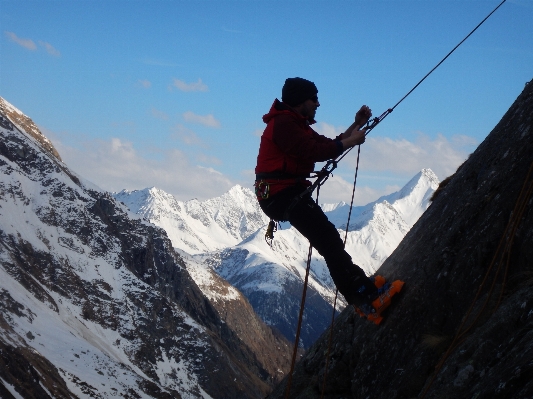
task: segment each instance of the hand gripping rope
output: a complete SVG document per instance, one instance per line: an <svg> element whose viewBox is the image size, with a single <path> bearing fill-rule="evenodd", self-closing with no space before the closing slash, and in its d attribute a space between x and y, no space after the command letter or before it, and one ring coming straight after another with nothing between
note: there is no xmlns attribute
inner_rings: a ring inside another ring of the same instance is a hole
<svg viewBox="0 0 533 399"><path fill-rule="evenodd" d="M504 0L495 8L460 42L432 69L403 97L391 108L387 110L380 116L367 121L365 137L402 102L434 71L466 40L498 9L507 1ZM286 212L286 216L305 195L309 194L324 184L332 173L337 167L338 163L350 152L353 147L351 147L335 160L329 160L320 171L316 172L317 177L314 183L294 199ZM291 367L288 377L285 393L285 399L289 398L295 362L296 358L305 302L305 298L308 275L309 275L312 246L309 250L307 267L298 325L293 351ZM333 335L333 326L338 289L335 296L333 311L327 355L322 389L321 390L321 398L324 398L325 387L327 376L327 372L329 361L329 356ZM346 228L347 233L353 202L359 163L360 146L358 146L357 162L351 203ZM273 231L271 231L271 238L273 238Z"/></svg>

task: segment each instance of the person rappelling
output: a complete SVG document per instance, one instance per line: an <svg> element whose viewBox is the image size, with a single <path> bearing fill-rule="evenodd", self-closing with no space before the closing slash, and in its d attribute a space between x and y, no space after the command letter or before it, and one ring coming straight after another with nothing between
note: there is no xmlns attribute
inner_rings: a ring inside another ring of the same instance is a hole
<svg viewBox="0 0 533 399"><path fill-rule="evenodd" d="M349 148L365 143L366 125L372 115L371 109L364 104L357 112L354 121L346 131L334 139L319 134L310 127L315 121L316 110L320 106L317 87L313 82L299 77L286 79L282 89L281 101L275 99L269 112L262 119L267 125L262 135L257 159L255 188L260 207L272 221L287 221L306 238L325 260L333 281L348 304L353 305L361 316L367 317L377 324L381 321L381 313L390 303L391 297L400 290L402 286L386 283L382 276L367 277L364 271L352 261L336 228L328 219L320 207L313 199L308 189L312 184L308 179L314 170L316 162L321 162L336 158Z"/></svg>

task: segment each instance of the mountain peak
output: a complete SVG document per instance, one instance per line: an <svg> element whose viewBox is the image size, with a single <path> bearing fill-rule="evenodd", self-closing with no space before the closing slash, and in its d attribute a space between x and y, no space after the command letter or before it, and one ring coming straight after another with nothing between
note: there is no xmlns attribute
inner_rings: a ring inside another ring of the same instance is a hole
<svg viewBox="0 0 533 399"><path fill-rule="evenodd" d="M52 155L60 161L61 161L61 157L49 139L45 136L42 133L32 120L14 106L1 97L0 98L0 113L6 116L13 125L21 132L28 135L36 141L46 152ZM5 124L5 122L1 125Z"/></svg>

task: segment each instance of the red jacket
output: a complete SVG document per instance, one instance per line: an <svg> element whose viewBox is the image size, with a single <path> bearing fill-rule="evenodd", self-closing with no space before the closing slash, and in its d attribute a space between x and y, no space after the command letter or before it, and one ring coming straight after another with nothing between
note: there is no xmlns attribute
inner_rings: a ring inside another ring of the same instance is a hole
<svg viewBox="0 0 533 399"><path fill-rule="evenodd" d="M335 158L342 153L343 147L339 137L332 139L319 134L312 129L310 125L316 121L310 121L297 113L290 107L276 99L269 112L263 116L263 120L267 125L262 135L255 171L257 180L264 180L270 184L270 196L285 188L298 183L308 185L312 184L305 180L314 170L316 162L320 162Z"/></svg>

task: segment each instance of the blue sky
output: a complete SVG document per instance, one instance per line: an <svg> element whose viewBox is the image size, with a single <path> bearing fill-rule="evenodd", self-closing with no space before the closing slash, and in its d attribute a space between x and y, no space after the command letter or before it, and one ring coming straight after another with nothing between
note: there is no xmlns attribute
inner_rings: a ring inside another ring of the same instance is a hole
<svg viewBox="0 0 533 399"><path fill-rule="evenodd" d="M377 116L396 103L497 5L501 0L243 1L102 1L0 0L0 95L31 118L53 142L67 165L84 177L106 190L137 189L155 186L175 195L179 199L205 199L220 195L237 183L251 188L260 133L264 127L262 120L287 77L301 76L317 83L321 106L317 112L315 130L332 137L350 125L356 110L366 103ZM441 180L453 173L499 121L533 75L533 0L509 0L376 128L362 147L356 204L365 204L400 188L422 168L431 168ZM350 201L356 151L351 151L321 191L321 202Z"/></svg>

